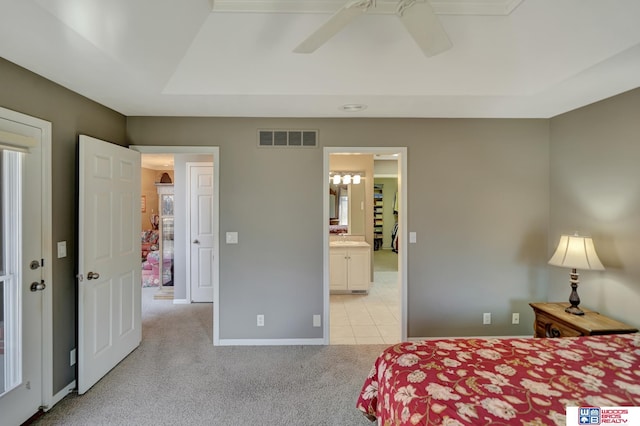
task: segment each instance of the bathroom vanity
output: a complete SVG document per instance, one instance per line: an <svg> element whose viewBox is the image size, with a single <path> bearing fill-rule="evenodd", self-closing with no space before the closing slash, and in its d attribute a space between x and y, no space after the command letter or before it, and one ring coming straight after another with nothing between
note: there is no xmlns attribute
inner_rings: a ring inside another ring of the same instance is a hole
<svg viewBox="0 0 640 426"><path fill-rule="evenodd" d="M338 240L336 241L331 241L329 250L330 254L330 293L368 293L371 283L371 247L367 242L362 241Z"/></svg>

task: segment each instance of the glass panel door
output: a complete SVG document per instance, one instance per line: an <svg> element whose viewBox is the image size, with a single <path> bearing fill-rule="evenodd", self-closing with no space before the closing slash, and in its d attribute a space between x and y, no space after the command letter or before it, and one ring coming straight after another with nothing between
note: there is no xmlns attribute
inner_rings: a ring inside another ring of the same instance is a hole
<svg viewBox="0 0 640 426"><path fill-rule="evenodd" d="M22 215L21 196L21 182L22 178L21 163L22 153L0 150L0 292L0 396L18 386L22 380L22 356L21 311L18 307L22 306L20 259L22 251L21 238L21 224L19 219Z"/></svg>
<svg viewBox="0 0 640 426"><path fill-rule="evenodd" d="M161 207L162 209L161 214L164 216L173 216L174 214L174 195L172 194L162 194L161 197Z"/></svg>
<svg viewBox="0 0 640 426"><path fill-rule="evenodd" d="M174 217L163 217L162 222L162 284L168 286L173 285L173 269L174 247Z"/></svg>
<svg viewBox="0 0 640 426"><path fill-rule="evenodd" d="M5 302L4 293L4 281L0 281L0 396L5 390L5 358L4 351L5 342L4 340L5 332L4 323L5 325L4 306Z"/></svg>
<svg viewBox="0 0 640 426"><path fill-rule="evenodd" d="M163 286L173 286L173 270L174 248L174 193L160 194L161 222L161 257L162 261L161 270L161 282ZM167 188L168 192L173 190L173 185Z"/></svg>

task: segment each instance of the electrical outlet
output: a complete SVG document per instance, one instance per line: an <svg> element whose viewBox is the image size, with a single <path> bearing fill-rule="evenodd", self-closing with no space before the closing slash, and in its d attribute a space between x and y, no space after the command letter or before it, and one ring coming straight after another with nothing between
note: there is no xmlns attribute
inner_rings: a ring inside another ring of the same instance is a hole
<svg viewBox="0 0 640 426"><path fill-rule="evenodd" d="M512 313L512 324L519 324L519 313Z"/></svg>
<svg viewBox="0 0 640 426"><path fill-rule="evenodd" d="M260 327L264 326L264 322L265 320L264 315L260 314L258 315L257 316L257 326Z"/></svg>
<svg viewBox="0 0 640 426"><path fill-rule="evenodd" d="M74 366L76 363L76 350L75 348L70 351L70 366Z"/></svg>
<svg viewBox="0 0 640 426"><path fill-rule="evenodd" d="M483 313L483 323L484 325L488 325L491 324L491 313Z"/></svg>
<svg viewBox="0 0 640 426"><path fill-rule="evenodd" d="M321 327L321 315L313 315L313 327Z"/></svg>

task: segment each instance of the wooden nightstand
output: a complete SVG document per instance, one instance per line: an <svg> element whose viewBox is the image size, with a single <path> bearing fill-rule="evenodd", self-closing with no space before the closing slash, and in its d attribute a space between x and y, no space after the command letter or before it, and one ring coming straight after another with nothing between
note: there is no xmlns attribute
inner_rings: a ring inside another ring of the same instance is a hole
<svg viewBox="0 0 640 426"><path fill-rule="evenodd" d="M580 316L567 313L564 310L570 303L529 303L535 312L534 333L534 337L567 337L591 335L618 334L637 333L638 329L607 317L596 312L580 307L586 313Z"/></svg>

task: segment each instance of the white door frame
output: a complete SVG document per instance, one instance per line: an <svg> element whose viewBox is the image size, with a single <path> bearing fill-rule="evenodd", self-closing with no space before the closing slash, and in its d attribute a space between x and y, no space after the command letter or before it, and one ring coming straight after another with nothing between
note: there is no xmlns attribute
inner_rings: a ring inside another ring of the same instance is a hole
<svg viewBox="0 0 640 426"><path fill-rule="evenodd" d="M336 153L381 154L398 154L398 192L400 197L398 223L399 246L398 251L398 276L401 286L401 341L407 341L407 290L408 286L407 273L408 269L407 256L408 239L407 220L407 147L323 147L323 194L329 195L330 155ZM325 346L330 344L330 299L329 276L329 196L323 196L323 308L324 322L323 337Z"/></svg>
<svg viewBox="0 0 640 426"><path fill-rule="evenodd" d="M213 346L219 346L219 311L218 307L219 293L219 206L219 189L220 149L216 146L158 146L132 145L128 148L136 150L144 154L208 154L213 156L213 174L214 184L213 207L213 229L215 234L214 241L213 282L214 280L213 299ZM190 248L190 241L188 238L185 242L185 250ZM186 295L190 297L190 286L185 285L186 291Z"/></svg>
<svg viewBox="0 0 640 426"><path fill-rule="evenodd" d="M41 213L42 221L42 254L45 264L43 271L43 277L48 288L42 294L42 406L45 411L49 409L67 394L67 388L55 395L53 393L53 331L52 296L53 286L52 263L53 259L52 230L52 169L51 165L52 157L51 149L52 141L52 123L4 108L0 107L0 118L9 120L39 129L40 133L42 178L41 203L42 209Z"/></svg>

